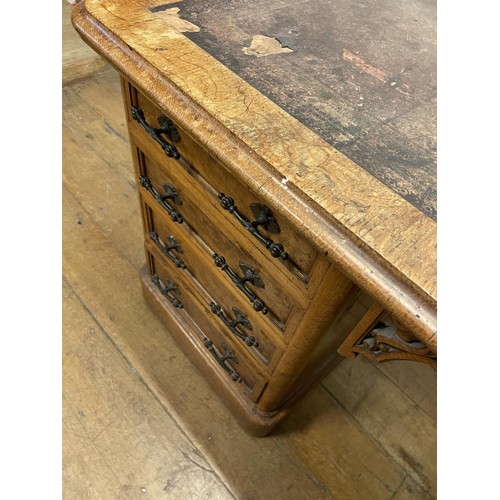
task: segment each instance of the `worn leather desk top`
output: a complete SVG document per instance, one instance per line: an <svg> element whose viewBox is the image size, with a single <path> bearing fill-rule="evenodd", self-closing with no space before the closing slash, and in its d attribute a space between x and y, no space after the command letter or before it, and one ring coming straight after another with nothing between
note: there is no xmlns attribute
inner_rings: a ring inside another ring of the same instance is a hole
<svg viewBox="0 0 500 500"><path fill-rule="evenodd" d="M386 0L382 2L354 2L350 0L323 0L266 2L245 0L215 1L184 0L175 4L160 4L151 9L156 13L178 6L180 17L199 27L199 31L185 33L188 37L332 145L431 218L436 219L436 8L435 2Z"/></svg>

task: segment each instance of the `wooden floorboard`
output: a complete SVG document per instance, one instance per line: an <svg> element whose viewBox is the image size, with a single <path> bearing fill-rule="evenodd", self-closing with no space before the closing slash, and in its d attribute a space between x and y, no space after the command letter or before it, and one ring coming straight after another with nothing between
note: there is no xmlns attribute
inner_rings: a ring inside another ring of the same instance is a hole
<svg viewBox="0 0 500 500"><path fill-rule="evenodd" d="M110 67L83 81L77 80L63 89L63 348L63 487L65 500L93 498L154 498L323 499L420 499L436 497L436 371L427 366L408 363L374 365L362 359L346 360L299 404L271 437L258 439L245 434L143 301L137 273L144 259L140 218L117 75Z"/></svg>
<svg viewBox="0 0 500 500"><path fill-rule="evenodd" d="M143 499L146 492L153 498L160 498L168 493L171 498L230 499L234 497L215 471L146 386L109 339L105 332L66 281L63 286L64 322L63 363L64 376L63 387L63 445L64 449L63 484L64 498L87 499L104 498Z"/></svg>
<svg viewBox="0 0 500 500"><path fill-rule="evenodd" d="M71 15L72 5L66 0L62 0L62 42L63 46L62 54L63 58L62 63L62 82L63 86L79 80L87 78L102 70L106 67L106 62L84 43L72 27L71 20Z"/></svg>

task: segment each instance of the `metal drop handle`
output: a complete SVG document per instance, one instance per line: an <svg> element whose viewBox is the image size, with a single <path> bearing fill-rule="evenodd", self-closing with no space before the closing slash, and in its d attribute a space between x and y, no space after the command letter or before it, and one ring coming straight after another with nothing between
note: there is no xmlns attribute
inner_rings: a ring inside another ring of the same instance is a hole
<svg viewBox="0 0 500 500"><path fill-rule="evenodd" d="M155 231L151 231L150 236L151 240L155 243L162 253L168 258L169 258L176 267L181 269L185 269L186 265L182 259L172 253L174 251L182 254L183 250L180 244L173 235L167 236L167 244L163 243L160 239L158 235Z"/></svg>
<svg viewBox="0 0 500 500"><path fill-rule="evenodd" d="M249 289L246 285L247 282L252 283L255 287L264 288L264 284L259 275L254 269L247 265L242 263L240 264L240 268L244 273L242 277L239 277L229 266L226 262L225 258L216 254L213 254L214 264L227 274L231 279L235 286L245 294L252 304L253 308L257 311L265 315L269 312L269 310L263 301L260 300L254 292Z"/></svg>
<svg viewBox="0 0 500 500"><path fill-rule="evenodd" d="M249 330L253 329L251 324L248 320L244 313L243 313L235 307L231 308L236 318L232 320L226 317L220 305L213 302L210 305L211 311L219 317L233 334L242 340L250 347L258 347L259 345L254 336L249 336L237 329L236 327L241 325L243 327Z"/></svg>
<svg viewBox="0 0 500 500"><path fill-rule="evenodd" d="M245 229L251 233L256 239L268 249L272 257L287 260L289 257L287 252L285 252L284 247L281 243L276 243L271 239L264 237L258 230L259 226L263 228L272 233L280 233L280 228L271 210L265 205L254 203L250 205L252 212L256 218L252 222L240 213L234 203L233 199L223 193L219 193L218 197L221 206L235 217Z"/></svg>
<svg viewBox="0 0 500 500"><path fill-rule="evenodd" d="M184 222L182 215L169 204L166 200L171 200L178 205L182 205L182 201L174 186L170 184L165 184L163 187L165 194L163 195L158 192L152 185L151 181L146 176L140 176L139 179L140 185L148 191L162 208L166 210L173 222L182 223Z"/></svg>
<svg viewBox="0 0 500 500"><path fill-rule="evenodd" d="M167 156L175 159L179 159L180 155L175 146L171 144L162 137L162 134L166 134L173 141L179 140L179 136L177 131L171 120L166 117L159 117L160 128L155 128L148 124L145 119L144 112L138 107L131 106L131 117L138 122L141 126L161 147Z"/></svg>
<svg viewBox="0 0 500 500"><path fill-rule="evenodd" d="M222 346L224 350L224 355L220 356L210 340L206 337L204 340L204 346L208 349L219 364L229 375L232 380L236 382L241 383L243 378L232 368L228 365L226 365L226 361L232 360L234 363L238 363L238 361L231 350L222 342Z"/></svg>
<svg viewBox="0 0 500 500"><path fill-rule="evenodd" d="M151 277L153 283L157 286L160 291L172 304L176 308L182 309L183 305L181 301L174 296L169 293L172 292L178 292L178 287L171 280L167 280L163 285L157 274L153 274Z"/></svg>

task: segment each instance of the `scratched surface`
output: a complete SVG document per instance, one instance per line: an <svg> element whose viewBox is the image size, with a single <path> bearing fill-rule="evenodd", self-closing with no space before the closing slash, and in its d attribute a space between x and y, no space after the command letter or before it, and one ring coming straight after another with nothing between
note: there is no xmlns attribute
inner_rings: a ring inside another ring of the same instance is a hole
<svg viewBox="0 0 500 500"><path fill-rule="evenodd" d="M430 0L276 0L186 0L163 7L160 0L157 9L180 7L180 17L200 27L200 31L185 35L317 134L434 220L437 216L436 190L436 4Z"/></svg>

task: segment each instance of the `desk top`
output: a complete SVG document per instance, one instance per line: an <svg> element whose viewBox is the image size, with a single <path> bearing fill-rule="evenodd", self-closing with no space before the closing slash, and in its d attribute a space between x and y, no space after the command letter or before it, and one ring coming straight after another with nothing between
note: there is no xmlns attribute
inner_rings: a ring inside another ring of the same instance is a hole
<svg viewBox="0 0 500 500"><path fill-rule="evenodd" d="M83 38L152 99L169 110L172 120L197 137L208 151L308 236L331 260L429 346L436 350L436 296L435 150L435 32L433 4L427 0L402 2L386 0L374 8L371 2L278 0L271 7L263 0L186 0L179 2L144 0L88 0L74 11L73 22ZM395 58L390 54L390 47L399 47Z"/></svg>
<svg viewBox="0 0 500 500"><path fill-rule="evenodd" d="M163 4L153 7L151 11L160 13L178 6L180 17L199 27L199 31L185 33L189 38L337 149L431 218L436 219L436 7L434 1L410 0L386 0L378 2L343 0L282 0L278 2L264 2L260 0L203 1L197 0L184 0L175 4Z"/></svg>

